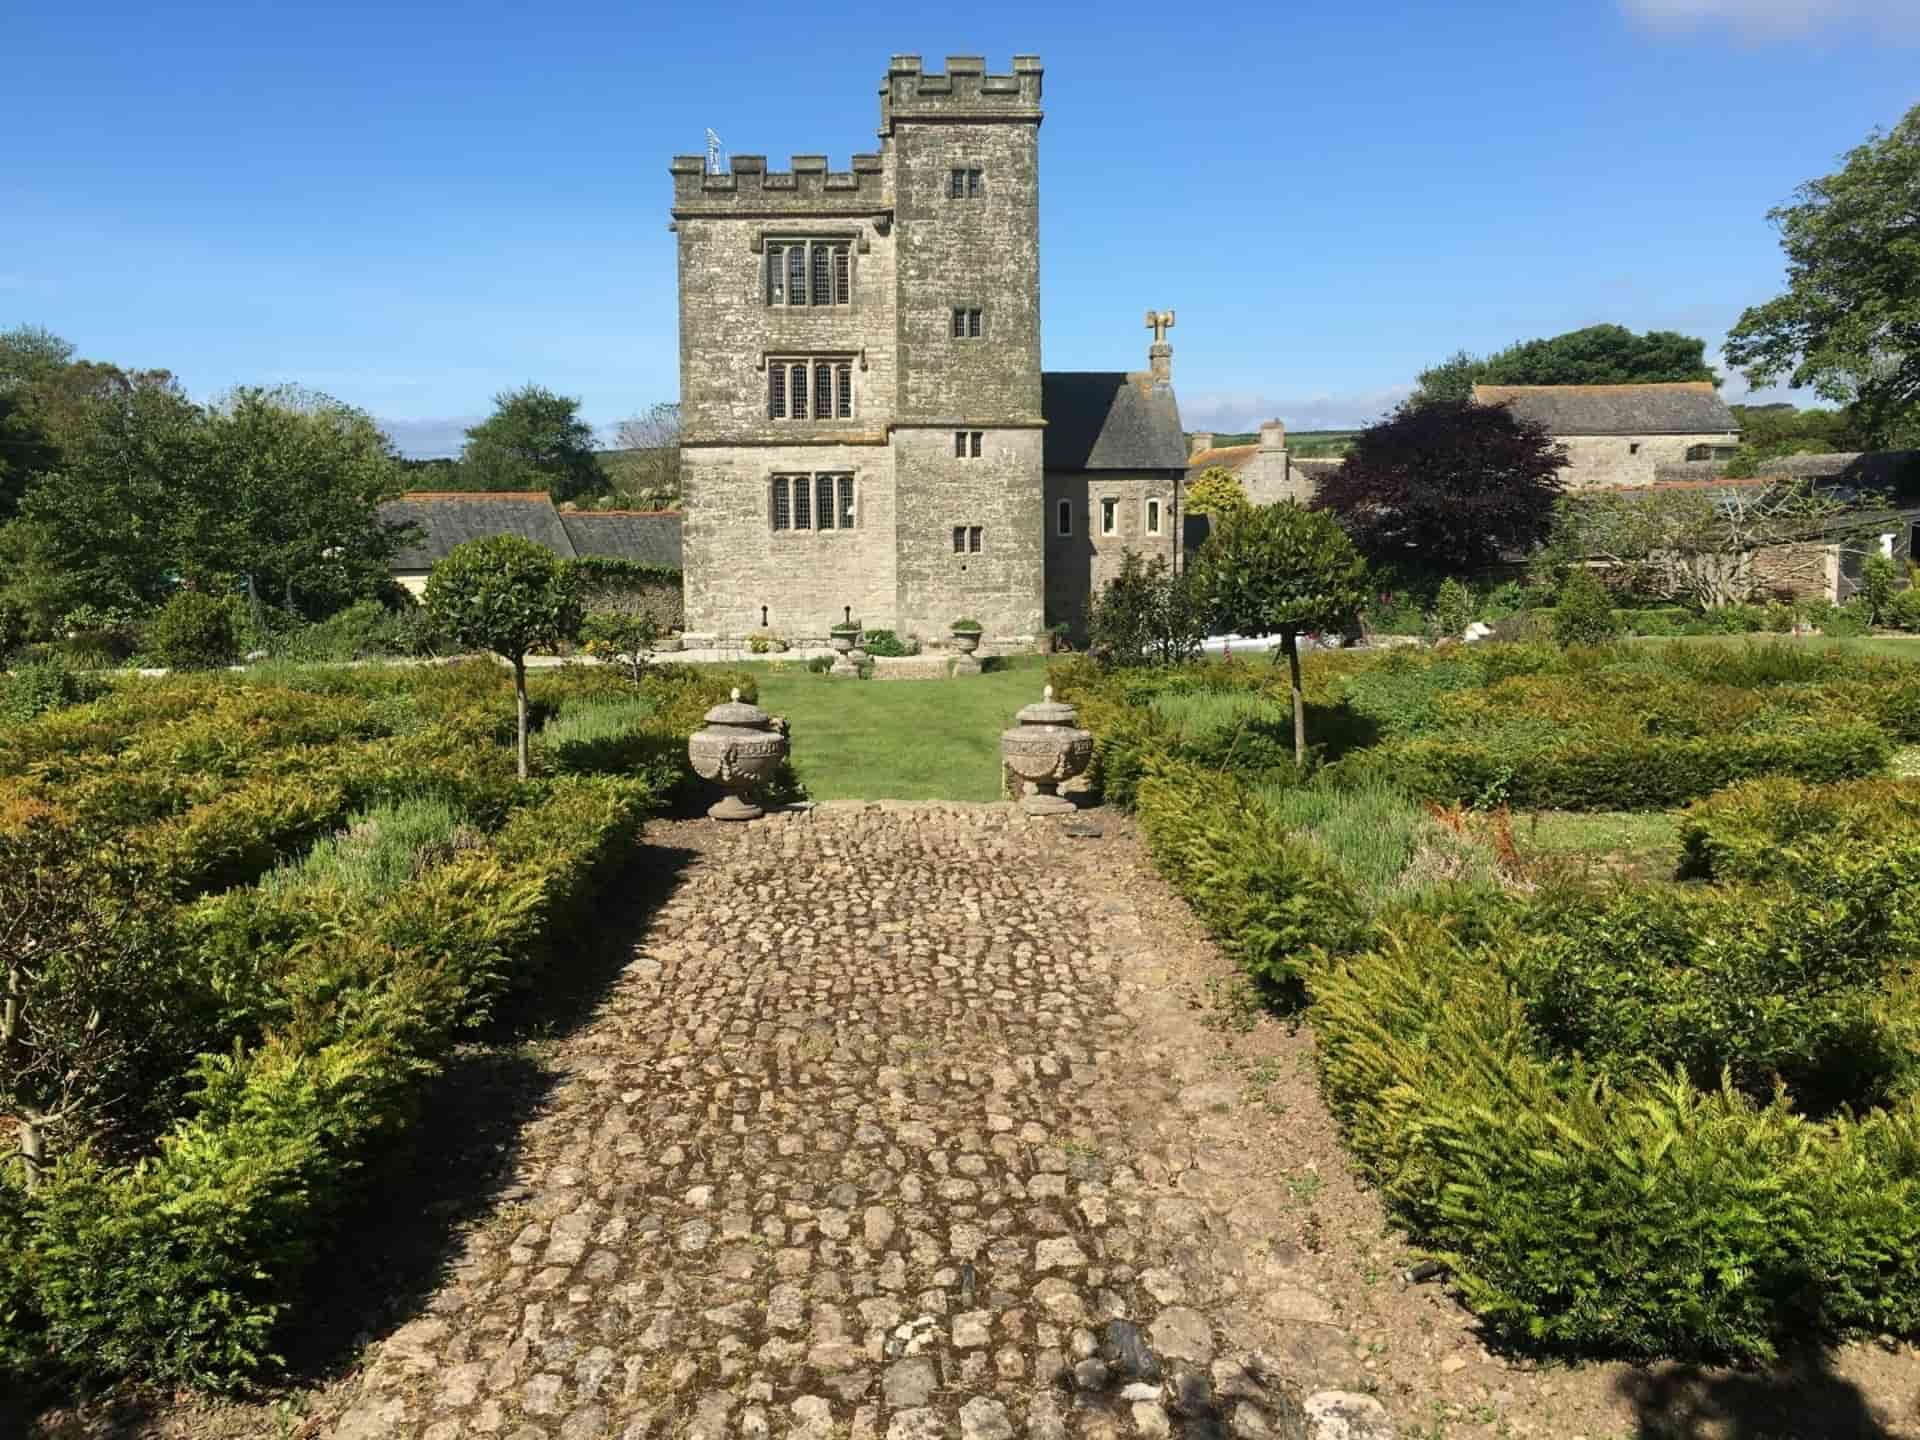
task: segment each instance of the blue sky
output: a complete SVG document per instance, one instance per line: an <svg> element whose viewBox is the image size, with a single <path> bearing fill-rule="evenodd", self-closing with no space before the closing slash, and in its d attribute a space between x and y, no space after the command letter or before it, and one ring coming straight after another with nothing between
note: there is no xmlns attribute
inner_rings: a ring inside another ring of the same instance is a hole
<svg viewBox="0 0 1920 1440"><path fill-rule="evenodd" d="M1193 12L1165 4L916 6L884 4L339 3L322 6L104 2L87 7L13 5L0 25L10 146L0 162L0 325L45 324L92 358L171 368L201 397L239 383L301 381L371 410L412 454L450 453L496 391L532 379L577 396L603 426L677 393L676 311L666 163L716 129L734 153L847 155L874 147L879 83L890 53L984 54L995 71L1029 51L1047 65L1042 164L1043 345L1049 369L1141 367L1146 307L1175 308L1175 378L1188 428L1242 429L1273 413L1297 428L1365 422L1389 406L1432 359L1603 321L1721 337L1743 307L1778 291L1782 259L1764 212L1920 98L1920 0L1587 0L1291 6L1223 0Z"/></svg>

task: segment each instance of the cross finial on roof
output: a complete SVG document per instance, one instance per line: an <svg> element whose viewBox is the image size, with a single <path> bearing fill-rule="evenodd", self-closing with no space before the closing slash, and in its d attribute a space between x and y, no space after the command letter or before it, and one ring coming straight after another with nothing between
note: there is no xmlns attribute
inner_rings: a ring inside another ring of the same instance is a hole
<svg viewBox="0 0 1920 1440"><path fill-rule="evenodd" d="M1146 313L1145 325L1154 331L1154 344L1163 343L1165 339L1165 332L1175 325L1175 313L1171 310L1156 312L1150 308Z"/></svg>

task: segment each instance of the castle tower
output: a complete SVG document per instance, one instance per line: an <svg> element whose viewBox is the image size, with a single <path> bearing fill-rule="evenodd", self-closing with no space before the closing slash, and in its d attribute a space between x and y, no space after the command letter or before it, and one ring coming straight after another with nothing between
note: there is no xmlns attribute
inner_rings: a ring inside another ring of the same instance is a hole
<svg viewBox="0 0 1920 1440"><path fill-rule="evenodd" d="M1012 75L991 75L978 57L950 57L944 74L925 73L917 57L894 57L881 93L881 150L834 172L823 155L795 155L787 172L768 171L764 156L736 155L727 174L708 174L704 156L676 156L671 165L678 242L687 622L689 634L741 635L767 621L790 639L821 637L849 609L868 624L938 638L964 613L1001 641L1032 637L1041 629L1042 495L1037 153L1042 66L1033 57L1016 57Z"/></svg>

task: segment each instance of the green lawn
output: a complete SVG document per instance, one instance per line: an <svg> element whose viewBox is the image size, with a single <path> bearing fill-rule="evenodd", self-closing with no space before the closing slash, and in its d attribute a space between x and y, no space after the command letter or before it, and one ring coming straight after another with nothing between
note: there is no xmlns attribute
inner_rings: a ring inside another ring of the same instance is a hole
<svg viewBox="0 0 1920 1440"><path fill-rule="evenodd" d="M807 672L803 664L782 662L748 664L759 680L759 705L770 713L788 717L792 728L792 763L812 799L995 800L1000 798L999 736L1020 706L1039 701L1046 681L1046 656L1009 657L983 675L958 679L838 680Z"/></svg>
<svg viewBox="0 0 1920 1440"><path fill-rule="evenodd" d="M1659 645L1678 643L1688 645L1719 645L1778 642L1801 647L1831 647L1852 652L1920 662L1920 635L1881 635L1861 637L1794 636L1786 634L1754 633L1746 634L1663 637L1633 637L1633 643Z"/></svg>

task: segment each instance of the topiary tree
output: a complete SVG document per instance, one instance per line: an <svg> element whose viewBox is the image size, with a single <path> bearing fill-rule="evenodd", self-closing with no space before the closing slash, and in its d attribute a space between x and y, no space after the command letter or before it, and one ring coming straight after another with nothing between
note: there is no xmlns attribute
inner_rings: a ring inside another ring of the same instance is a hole
<svg viewBox="0 0 1920 1440"><path fill-rule="evenodd" d="M1290 666L1296 763L1304 765L1306 757L1305 713L1297 639L1301 633L1342 629L1356 616L1370 594L1366 563L1334 517L1288 501L1222 516L1192 564L1191 580L1217 626L1244 635L1279 634Z"/></svg>
<svg viewBox="0 0 1920 1440"><path fill-rule="evenodd" d="M1250 504L1243 486L1235 474L1224 466L1208 466L1189 486L1186 495L1186 513L1220 517L1237 510L1246 510Z"/></svg>
<svg viewBox="0 0 1920 1440"><path fill-rule="evenodd" d="M197 591L182 591L171 597L146 627L143 643L162 664L173 670L215 669L233 663L239 648L232 607L227 601Z"/></svg>
<svg viewBox="0 0 1920 1440"><path fill-rule="evenodd" d="M1576 567L1570 571L1560 590L1553 623L1554 638L1562 646L1599 644L1614 637L1618 629L1613 611L1612 595L1601 581L1586 567Z"/></svg>
<svg viewBox="0 0 1920 1440"><path fill-rule="evenodd" d="M513 666L517 708L517 766L521 780L529 776L528 713L525 658L532 649L555 646L573 637L582 620L578 580L573 570L547 549L518 536L500 535L458 544L430 571L424 600L439 628L458 645L486 649L508 660Z"/></svg>

